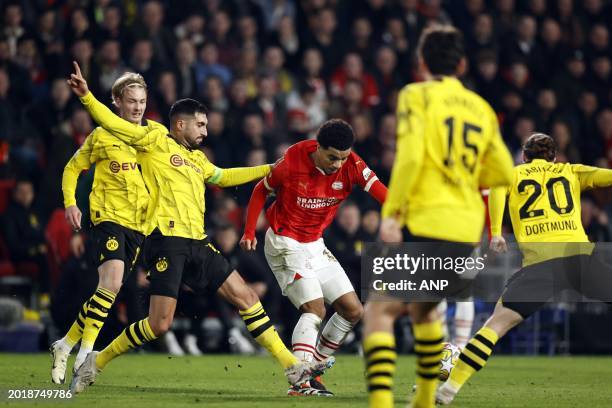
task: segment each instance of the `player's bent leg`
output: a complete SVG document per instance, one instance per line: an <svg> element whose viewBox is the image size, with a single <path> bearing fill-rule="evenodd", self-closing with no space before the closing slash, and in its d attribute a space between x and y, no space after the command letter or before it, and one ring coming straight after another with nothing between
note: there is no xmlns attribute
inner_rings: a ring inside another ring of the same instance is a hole
<svg viewBox="0 0 612 408"><path fill-rule="evenodd" d="M88 302L88 308L82 336L80 349L75 361L73 370L76 371L89 353L93 350L94 344L102 328L110 310L121 287L124 273L124 261L115 259L106 261L98 267L99 279L99 284L97 290Z"/></svg>
<svg viewBox="0 0 612 408"><path fill-rule="evenodd" d="M109 260L98 267L99 277L99 283L95 293L84 303L70 329L63 338L53 343L50 349L52 358L52 382L59 384L64 383L67 360L72 349L80 340L81 346L76 358L73 370L74 372L81 365L88 353L92 351L95 341L121 286L123 274L123 261L117 260Z"/></svg>
<svg viewBox="0 0 612 408"><path fill-rule="evenodd" d="M323 297L318 297L314 299L306 301L299 306L300 313L302 313L292 333L292 343L293 353L300 361L312 361L315 357L317 343L317 339L321 324L326 314L326 310ZM293 284L296 285L308 285L316 282L316 280L310 279L303 279ZM296 291L294 290L288 294L293 298ZM299 292L307 292L300 288ZM304 295L299 298L304 300Z"/></svg>
<svg viewBox="0 0 612 408"><path fill-rule="evenodd" d="M495 346L499 339L505 335L509 330L521 323L525 319L518 312L506 307L499 301L492 315L483 326L468 343L465 348L460 354L458 362L451 372L449 379L441 386L436 395L436 401L444 405L450 404L463 385L468 381L471 376L484 367Z"/></svg>
<svg viewBox="0 0 612 408"><path fill-rule="evenodd" d="M332 352L322 355L317 351L319 346L317 339L322 321L326 314L325 302L321 294L320 284L317 279L301 279L293 283L292 287L288 294L294 305L303 302L298 308L302 313L292 333L292 344L293 354L301 361L323 361L327 359L331 356ZM302 388L293 387L288 390L288 395L307 395L332 397L333 393L327 390L320 377L313 379ZM318 298L310 300L313 296ZM323 340L327 345L326 340Z"/></svg>
<svg viewBox="0 0 612 408"><path fill-rule="evenodd" d="M327 322L323 329L318 343L316 349L315 358L320 359L326 358L339 349L348 334L361 319L363 315L363 307L355 292L352 291L341 296L334 301L332 305L336 311Z"/></svg>
<svg viewBox="0 0 612 408"><path fill-rule="evenodd" d="M369 406L379 408L393 407L393 378L397 357L393 326L396 319L405 309L404 304L398 301L391 301L387 299L378 299L368 301L365 306L363 320L363 344L367 378Z"/></svg>
<svg viewBox="0 0 612 408"><path fill-rule="evenodd" d="M105 349L100 352L93 352L88 355L83 363L76 372L73 378L70 388L73 393L78 393L83 391L86 387L94 382L97 376L106 366L113 359L131 350L141 346L145 343L151 342L170 329L176 307L176 299L171 297L166 296L152 295L150 301L149 316L146 318L132 324L123 330L121 334L114 339Z"/></svg>
<svg viewBox="0 0 612 408"><path fill-rule="evenodd" d="M291 384L300 384L309 380L311 376L315 376L333 365L332 359L319 363L300 364L298 360L286 347L283 343L254 291L248 286L236 271L232 271L231 273L219 288L218 293L225 299L237 307L241 316L253 338L277 360L285 370L288 379Z"/></svg>

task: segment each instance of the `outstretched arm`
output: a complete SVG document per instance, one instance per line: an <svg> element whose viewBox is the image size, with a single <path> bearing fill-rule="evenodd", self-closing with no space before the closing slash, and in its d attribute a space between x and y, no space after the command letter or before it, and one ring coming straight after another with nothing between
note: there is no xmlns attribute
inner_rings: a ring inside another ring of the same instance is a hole
<svg viewBox="0 0 612 408"><path fill-rule="evenodd" d="M612 170L578 164L572 166L580 181L581 190L584 190L596 188L607 187L612 185Z"/></svg>
<svg viewBox="0 0 612 408"><path fill-rule="evenodd" d="M217 185L221 187L230 187L244 184L263 178L269 174L272 166L267 164L262 166L248 167L230 168L224 169L220 168L216 168L211 177L206 180L207 183Z"/></svg>

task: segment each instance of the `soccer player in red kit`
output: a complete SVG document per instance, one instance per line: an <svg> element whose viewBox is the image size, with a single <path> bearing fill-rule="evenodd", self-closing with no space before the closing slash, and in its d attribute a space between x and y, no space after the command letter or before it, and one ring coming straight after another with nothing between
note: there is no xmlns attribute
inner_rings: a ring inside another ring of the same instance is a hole
<svg viewBox="0 0 612 408"><path fill-rule="evenodd" d="M339 119L333 119L324 123L318 131L316 140L303 141L292 145L277 163L271 173L255 186L248 206L246 228L240 244L244 250L254 250L256 245L255 228L257 218L264 206L268 192L275 192L276 198L266 214L270 227L266 234L264 250L267 261L283 292L302 314L292 334L293 353L301 360L323 359L335 352L341 345L347 335L362 317L363 307L345 271L325 245L322 238L323 231L332 221L339 206L349 195L354 186L358 185L382 204L386 198L387 188L359 156L351 151L354 141L353 130L349 124ZM312 380L309 385L289 388L288 395L333 395L317 380ZM321 324L326 314L325 303L331 304L336 311L324 327L317 343L317 338Z"/></svg>

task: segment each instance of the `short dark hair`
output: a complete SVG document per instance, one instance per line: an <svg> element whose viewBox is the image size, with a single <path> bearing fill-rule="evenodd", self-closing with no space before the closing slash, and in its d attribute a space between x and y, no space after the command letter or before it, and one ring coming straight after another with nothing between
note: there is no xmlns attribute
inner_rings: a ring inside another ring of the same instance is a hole
<svg viewBox="0 0 612 408"><path fill-rule="evenodd" d="M430 72L434 75L451 75L455 74L458 64L465 55L465 48L463 34L455 28L449 25L433 26L425 29L420 37L418 47L418 54L422 57Z"/></svg>
<svg viewBox="0 0 612 408"><path fill-rule="evenodd" d="M177 100L171 107L169 115L171 123L177 115L186 115L193 116L197 113L207 114L208 110L206 106L196 100L188 98Z"/></svg>
<svg viewBox="0 0 612 408"><path fill-rule="evenodd" d="M556 143L552 137L543 133L533 133L526 141L523 146L523 151L527 162L530 162L535 159L543 159L547 161L554 161L556 154Z"/></svg>
<svg viewBox="0 0 612 408"><path fill-rule="evenodd" d="M325 122L317 131L317 140L320 146L326 149L331 147L341 151L350 149L354 143L354 133L352 127L345 121L341 119L332 119Z"/></svg>

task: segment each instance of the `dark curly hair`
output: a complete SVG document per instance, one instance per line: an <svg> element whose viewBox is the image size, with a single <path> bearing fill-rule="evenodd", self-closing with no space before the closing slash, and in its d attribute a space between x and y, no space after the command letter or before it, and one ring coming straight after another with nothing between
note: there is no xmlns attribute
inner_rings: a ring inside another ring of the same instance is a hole
<svg viewBox="0 0 612 408"><path fill-rule="evenodd" d="M535 159L543 159L547 161L554 161L556 154L556 144L554 140L551 136L541 133L533 133L526 141L523 146L523 151L527 162L530 162Z"/></svg>
<svg viewBox="0 0 612 408"><path fill-rule="evenodd" d="M325 122L317 131L317 140L320 146L326 149L331 147L341 151L350 149L354 143L354 135L352 127L346 121L339 119L332 119Z"/></svg>

